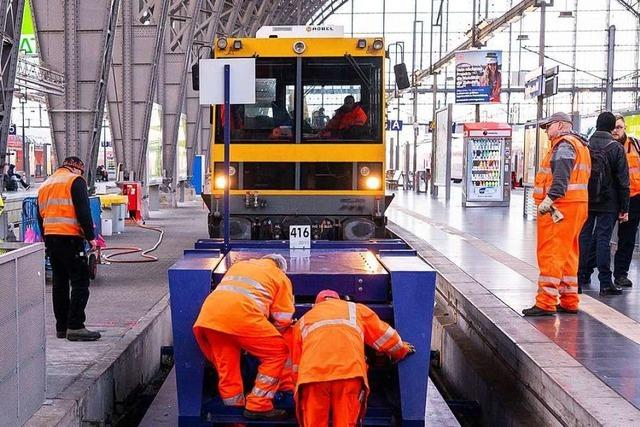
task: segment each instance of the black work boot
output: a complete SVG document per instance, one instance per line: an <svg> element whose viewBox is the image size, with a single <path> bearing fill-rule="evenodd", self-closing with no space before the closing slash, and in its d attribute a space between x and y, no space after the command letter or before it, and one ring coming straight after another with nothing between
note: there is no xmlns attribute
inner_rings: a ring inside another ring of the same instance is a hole
<svg viewBox="0 0 640 427"><path fill-rule="evenodd" d="M67 334L67 331L65 330L59 330L61 331L56 331L56 334L57 338L63 339L66 338Z"/></svg>
<svg viewBox="0 0 640 427"><path fill-rule="evenodd" d="M573 310L562 307L559 303L556 307L556 311L559 313L572 314L577 314L578 312L578 310L577 309L573 309Z"/></svg>
<svg viewBox="0 0 640 427"><path fill-rule="evenodd" d="M611 284L611 285L601 288L599 294L601 296L616 295L620 295L623 293L622 289L614 284Z"/></svg>
<svg viewBox="0 0 640 427"><path fill-rule="evenodd" d="M622 276L615 279L614 282L615 285L621 287L632 287L633 285L632 281L625 276Z"/></svg>
<svg viewBox="0 0 640 427"><path fill-rule="evenodd" d="M246 418L256 420L279 420L286 419L288 416L286 411L282 409L272 409L268 411L253 411L245 409L242 415Z"/></svg>
<svg viewBox="0 0 640 427"><path fill-rule="evenodd" d="M556 313L555 311L551 311L545 310L535 305L533 307L522 310L523 315L527 317L540 316L552 316Z"/></svg>
<svg viewBox="0 0 640 427"><path fill-rule="evenodd" d="M68 329L66 334L66 338L70 341L93 341L97 340L101 338L100 332L87 330L85 327L80 329Z"/></svg>

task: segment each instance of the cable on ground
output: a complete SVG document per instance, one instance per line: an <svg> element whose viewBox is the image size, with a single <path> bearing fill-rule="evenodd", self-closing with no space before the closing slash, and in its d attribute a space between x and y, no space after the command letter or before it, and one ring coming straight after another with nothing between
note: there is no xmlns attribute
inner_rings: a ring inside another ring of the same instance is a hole
<svg viewBox="0 0 640 427"><path fill-rule="evenodd" d="M103 256L104 261L111 263L139 263L154 262L158 261L158 258L148 253L154 252L162 242L164 234L164 230L160 228L146 225L134 219L130 220L141 228L151 230L159 233L159 237L154 246L148 249L144 249L133 246L111 247L102 248L100 252L109 251L118 251L118 252ZM136 253L139 253L144 259L133 259L122 260L113 258Z"/></svg>

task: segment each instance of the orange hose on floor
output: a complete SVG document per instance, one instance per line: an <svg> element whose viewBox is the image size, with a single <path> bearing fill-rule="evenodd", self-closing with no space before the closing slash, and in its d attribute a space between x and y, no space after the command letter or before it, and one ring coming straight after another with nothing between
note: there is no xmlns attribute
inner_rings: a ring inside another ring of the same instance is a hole
<svg viewBox="0 0 640 427"><path fill-rule="evenodd" d="M164 232L161 228L145 225L136 220L132 220L138 227L154 231L160 233L158 240L153 247L144 250L141 248L133 246L113 247L109 247L101 249L102 252L107 251L120 251L118 252L104 256L104 260L111 263L137 263L156 262L159 258L148 254L154 251L159 247L163 240ZM139 253L145 259L131 260L125 260L115 259L113 258L135 253Z"/></svg>

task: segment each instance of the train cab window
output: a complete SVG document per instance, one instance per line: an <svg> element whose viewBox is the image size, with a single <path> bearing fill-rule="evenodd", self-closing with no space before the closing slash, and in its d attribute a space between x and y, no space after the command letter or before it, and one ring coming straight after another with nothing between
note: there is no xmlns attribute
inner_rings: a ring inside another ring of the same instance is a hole
<svg viewBox="0 0 640 427"><path fill-rule="evenodd" d="M295 163L283 162L245 162L243 165L243 189L250 190L290 190L295 189Z"/></svg>
<svg viewBox="0 0 640 427"><path fill-rule="evenodd" d="M295 137L295 115L294 111L295 97L296 60L287 58L257 58L256 63L256 103L251 105L231 105L231 142L292 142ZM219 143L223 141L224 106L218 106L217 111L216 138Z"/></svg>
<svg viewBox="0 0 640 427"><path fill-rule="evenodd" d="M353 163L349 162L317 162L315 163L301 163L300 167L301 183L301 189L306 190L353 190Z"/></svg>
<svg viewBox="0 0 640 427"><path fill-rule="evenodd" d="M314 142L327 141L380 142L381 128L381 58L345 57L339 58L316 58L304 59L302 67L303 97L303 112L302 122L303 142Z"/></svg>

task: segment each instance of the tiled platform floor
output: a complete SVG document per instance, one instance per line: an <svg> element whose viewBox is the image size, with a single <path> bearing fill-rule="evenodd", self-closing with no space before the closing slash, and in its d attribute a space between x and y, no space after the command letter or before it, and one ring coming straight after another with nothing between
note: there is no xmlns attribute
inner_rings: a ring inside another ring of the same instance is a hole
<svg viewBox="0 0 640 427"><path fill-rule="evenodd" d="M537 268L535 250L535 222L524 220L522 192L514 191L510 208L462 208L460 188L454 188L452 198L448 204L442 198L437 200L425 195L398 191L388 213L389 220L404 228L427 242L516 312L533 304L536 292ZM582 297L582 311L578 316L560 315L553 318L540 318L528 319L535 327L633 405L640 409L640 323L640 292L637 287L627 290L622 296L599 297L597 276L594 272L591 288ZM631 280L640 285L640 274L637 256L633 261L630 273Z"/></svg>

